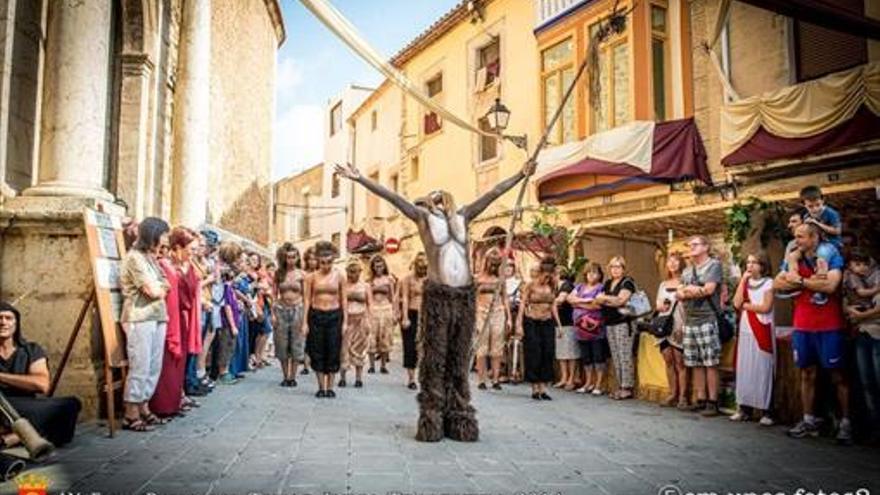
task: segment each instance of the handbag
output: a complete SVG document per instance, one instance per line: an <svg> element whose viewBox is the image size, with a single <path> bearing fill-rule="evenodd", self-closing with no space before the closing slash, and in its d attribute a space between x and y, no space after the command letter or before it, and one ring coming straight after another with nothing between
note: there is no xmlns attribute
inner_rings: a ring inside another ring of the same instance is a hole
<svg viewBox="0 0 880 495"><path fill-rule="evenodd" d="M656 312L649 320L638 323L638 329L648 333L657 338L666 338L673 332L674 326L674 313L678 305L677 299L669 312L661 314Z"/></svg>
<svg viewBox="0 0 880 495"><path fill-rule="evenodd" d="M575 325L579 331L590 337L597 337L601 335L601 321L587 314L583 314L575 321Z"/></svg>
<svg viewBox="0 0 880 495"><path fill-rule="evenodd" d="M706 298L716 318L720 341L723 344L728 342L734 337L735 331L733 322L728 318L726 314L718 309L714 303L712 295L711 295ZM695 282L699 285L702 286L696 267L692 267Z"/></svg>
<svg viewBox="0 0 880 495"><path fill-rule="evenodd" d="M653 310L648 296L644 290L639 289L632 294L627 302L628 303L619 309L620 313L632 319L636 319L650 314Z"/></svg>

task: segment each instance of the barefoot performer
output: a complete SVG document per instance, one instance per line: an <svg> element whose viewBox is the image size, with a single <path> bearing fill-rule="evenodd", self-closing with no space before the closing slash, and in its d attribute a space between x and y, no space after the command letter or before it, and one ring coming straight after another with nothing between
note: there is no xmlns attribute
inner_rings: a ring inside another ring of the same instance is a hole
<svg viewBox="0 0 880 495"><path fill-rule="evenodd" d="M388 201L417 225L428 261L427 279L424 284L420 323L421 328L419 373L420 391L418 395L420 410L416 439L420 441L440 441L444 436L461 441L477 441L478 429L474 408L470 404L468 377L469 356L474 332L475 314L475 295L468 248L467 225L495 200L533 172L535 162L530 160L520 172L502 182L471 204L456 209L452 196L446 191L435 191L413 204L402 196L362 176L353 165L336 166L337 173L356 182Z"/></svg>

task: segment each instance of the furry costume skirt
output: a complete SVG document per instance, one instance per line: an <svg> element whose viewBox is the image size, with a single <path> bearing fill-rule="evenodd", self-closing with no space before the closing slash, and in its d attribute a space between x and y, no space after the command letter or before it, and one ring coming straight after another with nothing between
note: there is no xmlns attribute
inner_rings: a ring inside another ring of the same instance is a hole
<svg viewBox="0 0 880 495"><path fill-rule="evenodd" d="M451 287L428 280L425 282L420 319L418 342L420 391L417 397L420 409L416 438L419 441L438 441L445 437L461 441L477 441L479 434L474 408L470 405L469 376L469 364L475 321L475 294L473 286Z"/></svg>

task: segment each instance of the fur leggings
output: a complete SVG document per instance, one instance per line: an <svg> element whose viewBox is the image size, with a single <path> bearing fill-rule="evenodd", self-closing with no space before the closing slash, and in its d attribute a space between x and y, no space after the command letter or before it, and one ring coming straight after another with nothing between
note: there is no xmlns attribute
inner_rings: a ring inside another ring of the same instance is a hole
<svg viewBox="0 0 880 495"><path fill-rule="evenodd" d="M420 410L416 440L432 442L441 440L444 436L458 441L477 441L479 433L475 410L470 404L469 377L469 358L474 331L475 317L475 294L472 286L456 288L426 280L424 290L420 318L418 342L420 392L417 397Z"/></svg>

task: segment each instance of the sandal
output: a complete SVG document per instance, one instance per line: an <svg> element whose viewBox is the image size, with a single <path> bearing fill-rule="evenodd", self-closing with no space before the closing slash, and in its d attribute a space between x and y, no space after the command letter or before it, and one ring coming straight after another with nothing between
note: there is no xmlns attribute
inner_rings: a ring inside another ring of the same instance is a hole
<svg viewBox="0 0 880 495"><path fill-rule="evenodd" d="M122 424L122 429L131 431L140 432L148 432L153 431L154 428L145 422L140 418L132 418L124 417Z"/></svg>
<svg viewBox="0 0 880 495"><path fill-rule="evenodd" d="M153 413L149 413L148 415L141 416L144 422L149 425L164 425L170 422L172 420L169 418L161 418Z"/></svg>

